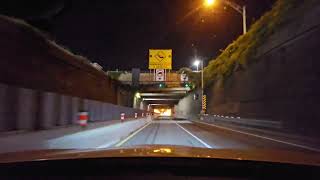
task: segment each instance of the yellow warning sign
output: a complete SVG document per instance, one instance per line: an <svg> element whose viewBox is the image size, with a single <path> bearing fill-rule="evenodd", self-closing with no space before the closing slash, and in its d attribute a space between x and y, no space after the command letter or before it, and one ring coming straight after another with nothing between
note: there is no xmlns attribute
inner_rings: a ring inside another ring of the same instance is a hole
<svg viewBox="0 0 320 180"><path fill-rule="evenodd" d="M170 49L150 49L149 52L149 69L172 69L172 50Z"/></svg>

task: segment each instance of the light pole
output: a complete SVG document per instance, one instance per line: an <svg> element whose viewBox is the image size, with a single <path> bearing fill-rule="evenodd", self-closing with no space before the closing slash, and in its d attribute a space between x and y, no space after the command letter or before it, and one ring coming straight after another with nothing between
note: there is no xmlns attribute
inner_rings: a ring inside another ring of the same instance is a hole
<svg viewBox="0 0 320 180"><path fill-rule="evenodd" d="M203 105L203 101L204 89L204 75L203 66L204 68L203 60L197 60L199 59L195 60L194 65L195 67L196 65L197 71L198 72L199 72L199 68L198 70L199 65L201 65L201 114L205 113L204 112L202 105Z"/></svg>
<svg viewBox="0 0 320 180"><path fill-rule="evenodd" d="M221 0L223 3L229 6L241 14L243 19L243 34L246 34L247 30L246 15L246 6L241 6L231 1L227 0ZM216 2L213 0L206 0L205 2L206 6L210 6L214 4Z"/></svg>
<svg viewBox="0 0 320 180"><path fill-rule="evenodd" d="M223 0L223 2L227 5L231 7L242 15L243 21L243 34L246 34L247 30L246 19L246 6L241 6L235 3L228 0Z"/></svg>

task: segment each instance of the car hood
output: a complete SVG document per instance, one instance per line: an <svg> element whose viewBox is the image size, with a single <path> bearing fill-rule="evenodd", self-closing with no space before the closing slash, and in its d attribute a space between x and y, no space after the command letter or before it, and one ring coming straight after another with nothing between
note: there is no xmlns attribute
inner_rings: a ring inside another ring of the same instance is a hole
<svg viewBox="0 0 320 180"><path fill-rule="evenodd" d="M285 163L307 165L320 166L320 155L312 152L305 153L301 152L280 150L266 150L256 149L246 150L224 149L213 149L179 146L165 145L146 145L142 146L138 146L127 148L96 149L81 150L67 149L31 150L33 151L13 152L0 154L0 163L20 162L29 161L57 160L66 159L100 158L108 158L141 157L161 157L184 158L206 158L244 161L248 160L251 161L270 162Z"/></svg>

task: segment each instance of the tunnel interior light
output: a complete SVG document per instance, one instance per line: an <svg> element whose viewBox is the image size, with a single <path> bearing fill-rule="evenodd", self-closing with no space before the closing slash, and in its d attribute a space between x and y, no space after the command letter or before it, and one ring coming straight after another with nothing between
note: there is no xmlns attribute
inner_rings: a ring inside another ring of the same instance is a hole
<svg viewBox="0 0 320 180"><path fill-rule="evenodd" d="M138 91L135 95L136 98L140 99L141 97L141 95Z"/></svg>
<svg viewBox="0 0 320 180"><path fill-rule="evenodd" d="M172 109L170 108L166 109L162 108L163 109L154 109L153 112L159 114L161 115L159 116L171 116L172 114Z"/></svg>
<svg viewBox="0 0 320 180"><path fill-rule="evenodd" d="M172 114L172 110L171 109L167 109L160 114L163 116L171 116Z"/></svg>

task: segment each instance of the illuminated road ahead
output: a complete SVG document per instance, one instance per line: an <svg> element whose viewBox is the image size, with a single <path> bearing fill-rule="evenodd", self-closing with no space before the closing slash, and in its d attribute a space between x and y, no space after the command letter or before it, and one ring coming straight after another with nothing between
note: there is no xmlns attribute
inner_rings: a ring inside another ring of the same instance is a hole
<svg viewBox="0 0 320 180"><path fill-rule="evenodd" d="M135 133L126 139L121 142L117 144L117 146L124 147L128 147L138 145L152 144L173 145L180 145L196 147L204 147L218 149L257 149L288 150L309 151L306 149L302 148L292 145L271 140L242 134L205 125L201 125L185 120L181 121L169 120L156 120L145 126Z"/></svg>
<svg viewBox="0 0 320 180"><path fill-rule="evenodd" d="M142 130L127 141L124 141L124 145L123 143L122 146L131 146L145 144L164 144L179 145L197 147L207 147L211 148L212 147L208 145L196 137L187 132L181 125L187 123L191 123L188 121L183 121L179 122L167 120L160 120L158 121L154 121L143 129Z"/></svg>

